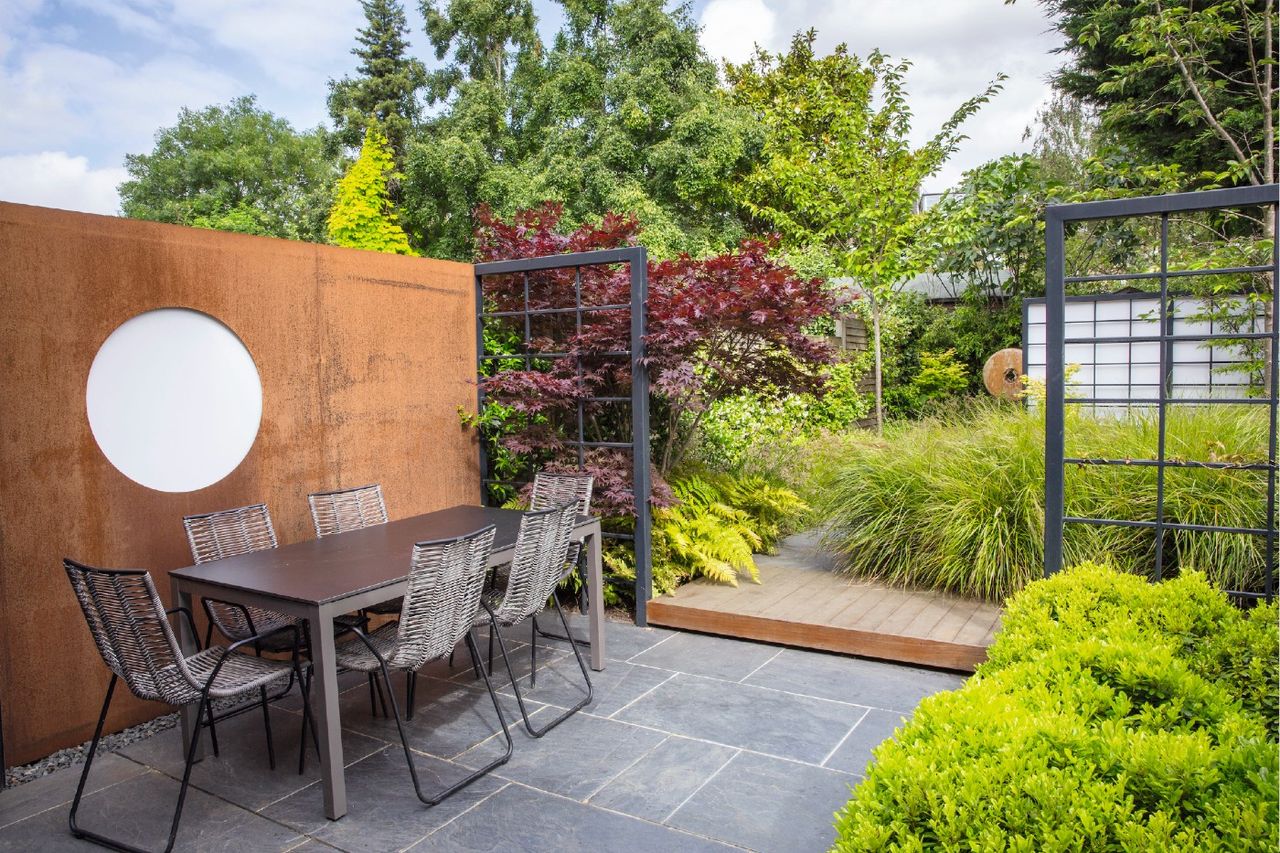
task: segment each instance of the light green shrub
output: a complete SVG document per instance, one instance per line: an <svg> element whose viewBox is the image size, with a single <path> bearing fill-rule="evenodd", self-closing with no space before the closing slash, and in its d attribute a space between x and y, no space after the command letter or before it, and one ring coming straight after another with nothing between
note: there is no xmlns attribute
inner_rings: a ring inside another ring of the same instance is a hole
<svg viewBox="0 0 1280 853"><path fill-rule="evenodd" d="M891 850L1175 850L1275 850L1277 846L1277 751L1274 702L1278 673L1276 607L1271 604L1244 617L1196 573L1156 585L1093 564L1035 583L1011 601L989 660L961 690L928 698L894 740L879 747L866 779L837 818L836 851Z"/></svg>
<svg viewBox="0 0 1280 853"><path fill-rule="evenodd" d="M704 464L717 470L783 476L790 461L809 439L824 430L845 430L870 413L872 404L870 397L858 390L858 382L868 369L865 355L832 365L825 395L821 397L800 393L768 398L751 393L722 400L711 406L702 420L697 455Z"/></svg>

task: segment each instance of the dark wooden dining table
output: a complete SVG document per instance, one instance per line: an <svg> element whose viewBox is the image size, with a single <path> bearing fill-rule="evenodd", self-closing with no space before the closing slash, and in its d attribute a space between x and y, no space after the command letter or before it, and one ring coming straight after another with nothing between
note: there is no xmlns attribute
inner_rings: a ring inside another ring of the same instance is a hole
<svg viewBox="0 0 1280 853"><path fill-rule="evenodd" d="M411 552L415 542L459 536L493 523L496 530L489 566L503 565L512 559L522 512L477 506L457 506L357 530L170 571L174 604L190 608L195 596L266 608L308 620L312 646L310 652L314 672L312 700L319 740L326 817L337 820L347 812L333 623L335 617L405 595ZM600 519L581 515L575 528L575 538L583 542L588 569L590 664L595 671L604 669L605 642ZM194 704L182 709L183 740L188 743L197 710ZM186 654L195 653L194 639L184 631L179 632Z"/></svg>

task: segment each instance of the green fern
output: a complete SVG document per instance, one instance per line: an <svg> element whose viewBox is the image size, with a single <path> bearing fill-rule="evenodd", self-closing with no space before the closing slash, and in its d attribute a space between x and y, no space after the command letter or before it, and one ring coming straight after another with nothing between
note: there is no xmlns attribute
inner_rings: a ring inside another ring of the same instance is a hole
<svg viewBox="0 0 1280 853"><path fill-rule="evenodd" d="M753 555L772 545L780 534L783 519L807 508L795 494L753 477L738 481L725 475L699 472L686 474L672 481L672 489L680 504L656 513L654 531L655 592L670 592L682 581L702 577L736 587L740 576L747 576L752 582L760 583Z"/></svg>
<svg viewBox="0 0 1280 853"><path fill-rule="evenodd" d="M749 514L754 520L754 529L763 541L763 547L771 552L783 536L797 528L797 524L805 519L811 511L809 505L792 490L775 484L760 476L750 475L734 478L723 474L713 475L713 480L725 502Z"/></svg>

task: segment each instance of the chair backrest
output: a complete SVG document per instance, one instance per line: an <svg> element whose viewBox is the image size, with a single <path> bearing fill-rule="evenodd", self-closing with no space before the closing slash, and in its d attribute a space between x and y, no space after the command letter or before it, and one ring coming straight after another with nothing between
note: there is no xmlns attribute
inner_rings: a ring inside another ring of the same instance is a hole
<svg viewBox="0 0 1280 853"><path fill-rule="evenodd" d="M522 517L507 584L500 608L495 615L502 624L515 624L540 611L561 579L569 550L572 532L578 515L578 503L568 502L561 506L546 510L526 512Z"/></svg>
<svg viewBox="0 0 1280 853"><path fill-rule="evenodd" d="M536 511L544 510L562 506L568 502L575 502L577 515L588 515L590 510L594 476L587 474L556 474L545 472L538 472L535 476L530 502L530 509ZM566 565L561 571L561 578L565 576L566 570L571 573L577 565L581 549L580 542L572 541L566 555Z"/></svg>
<svg viewBox="0 0 1280 853"><path fill-rule="evenodd" d="M388 662L399 668L416 669L428 662L449 655L472 626L478 611L495 534L494 525L454 539L416 543L413 549L407 588L399 618L397 646Z"/></svg>
<svg viewBox="0 0 1280 853"><path fill-rule="evenodd" d="M556 474L545 472L538 472L535 476L529 508L535 512L559 507L569 502L575 502L578 515L588 515L590 510L594 476L586 474Z"/></svg>
<svg viewBox="0 0 1280 853"><path fill-rule="evenodd" d="M378 483L354 488L309 494L308 499L317 536L321 537L389 522L381 488Z"/></svg>
<svg viewBox="0 0 1280 853"><path fill-rule="evenodd" d="M199 695L199 688L189 671L149 574L140 570L106 570L92 567L64 558L64 567L98 649L105 663L139 698L181 704L191 701Z"/></svg>
<svg viewBox="0 0 1280 853"><path fill-rule="evenodd" d="M277 539L268 509L264 503L214 512L187 516L183 519L193 557L197 564L277 547Z"/></svg>
<svg viewBox="0 0 1280 853"><path fill-rule="evenodd" d="M183 520L194 561L199 564L254 552L276 548L278 543L268 508L262 503L209 513L186 516ZM206 612L225 636L238 640L252 635L275 615L254 607L243 608L205 598Z"/></svg>

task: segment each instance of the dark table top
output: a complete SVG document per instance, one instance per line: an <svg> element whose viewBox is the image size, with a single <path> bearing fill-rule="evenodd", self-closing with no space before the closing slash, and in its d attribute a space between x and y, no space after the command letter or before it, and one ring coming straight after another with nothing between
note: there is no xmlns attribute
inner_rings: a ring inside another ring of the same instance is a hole
<svg viewBox="0 0 1280 853"><path fill-rule="evenodd" d="M170 571L171 577L262 594L308 604L322 604L407 579L413 545L421 541L455 538L494 523L496 528L493 550L498 552L515 546L522 512L488 507L458 506L370 527ZM592 516L580 516L578 527L594 522Z"/></svg>

